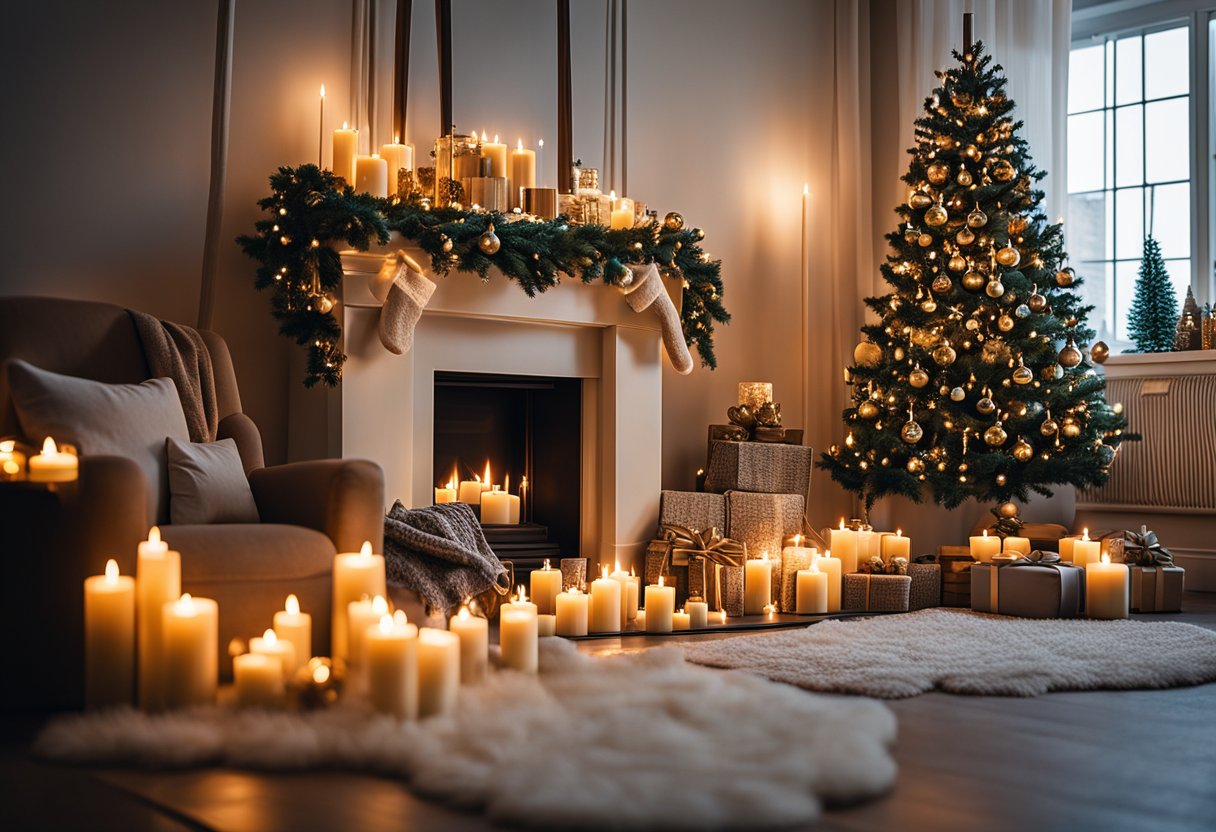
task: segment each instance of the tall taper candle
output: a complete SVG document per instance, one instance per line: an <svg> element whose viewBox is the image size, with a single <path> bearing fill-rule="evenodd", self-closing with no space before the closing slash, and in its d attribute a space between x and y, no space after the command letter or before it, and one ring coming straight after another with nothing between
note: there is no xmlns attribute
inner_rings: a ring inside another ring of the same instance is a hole
<svg viewBox="0 0 1216 832"><path fill-rule="evenodd" d="M318 168L324 168L323 151L324 127L325 84L320 85L320 105L319 126L318 149Z"/></svg>
<svg viewBox="0 0 1216 832"><path fill-rule="evenodd" d="M120 576L117 561L109 559L103 575L86 578L84 583L85 603L85 705L89 710L132 705L134 692L135 616L135 580L129 576Z"/></svg>
<svg viewBox="0 0 1216 832"><path fill-rule="evenodd" d="M162 541L159 528L154 526L150 530L148 540L138 545L136 590L137 598L139 700L142 709L156 711L164 707L165 668L162 661L164 606L181 595L180 553L169 550L167 543Z"/></svg>

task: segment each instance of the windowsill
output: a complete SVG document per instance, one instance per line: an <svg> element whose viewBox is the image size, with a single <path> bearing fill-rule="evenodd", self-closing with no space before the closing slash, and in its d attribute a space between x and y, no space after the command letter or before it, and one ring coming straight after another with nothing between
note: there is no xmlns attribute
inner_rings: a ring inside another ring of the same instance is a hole
<svg viewBox="0 0 1216 832"><path fill-rule="evenodd" d="M1216 374L1216 350L1197 350L1179 352L1132 354L1111 354L1104 365L1099 365L1102 373L1109 378L1165 377Z"/></svg>
<svg viewBox="0 0 1216 832"><path fill-rule="evenodd" d="M1106 367L1117 366L1140 366L1162 364L1188 363L1208 361L1216 361L1216 350L1193 350L1188 351L1157 353L1137 353L1111 354L1105 363Z"/></svg>

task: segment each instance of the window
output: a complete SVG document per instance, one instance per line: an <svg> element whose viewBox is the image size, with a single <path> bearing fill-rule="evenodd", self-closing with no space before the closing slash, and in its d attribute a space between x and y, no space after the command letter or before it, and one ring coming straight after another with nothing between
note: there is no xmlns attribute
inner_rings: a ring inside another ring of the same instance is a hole
<svg viewBox="0 0 1216 832"><path fill-rule="evenodd" d="M1211 150L1207 148L1213 109L1211 97L1216 18L1209 9L1200 9L1187 18L1147 23L1105 34L1096 28L1105 21L1091 17L1078 28L1094 32L1074 42L1069 65L1066 244L1072 264L1086 281L1079 290L1095 308L1089 324L1117 351L1128 346L1127 323L1145 237L1151 233L1158 241L1181 303L1190 285L1201 303L1212 300L1211 227ZM1152 13L1152 3L1139 10L1140 14ZM1112 14L1106 24L1121 22Z"/></svg>

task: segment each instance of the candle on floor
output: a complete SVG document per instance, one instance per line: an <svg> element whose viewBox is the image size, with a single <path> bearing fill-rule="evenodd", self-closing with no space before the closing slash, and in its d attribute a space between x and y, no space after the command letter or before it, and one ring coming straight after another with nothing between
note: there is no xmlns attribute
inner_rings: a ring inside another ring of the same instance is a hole
<svg viewBox="0 0 1216 832"><path fill-rule="evenodd" d="M686 602L685 606L685 610L689 618L689 627L692 629L705 629L708 625L708 603L704 601L691 600Z"/></svg>
<svg viewBox="0 0 1216 832"><path fill-rule="evenodd" d="M857 543L859 561L863 562L867 562L874 557L881 557L881 546L882 533L869 528L863 528L857 532L858 545Z"/></svg>
<svg viewBox="0 0 1216 832"><path fill-rule="evenodd" d="M590 633L617 632L622 629L621 612L622 605L621 598L622 586L620 582L609 577L608 566L603 566L602 577L592 582L591 595Z"/></svg>
<svg viewBox="0 0 1216 832"><path fill-rule="evenodd" d="M261 637L250 638L249 649L251 653L268 656L279 660L282 666L284 678L291 678L297 665L297 659L293 643L286 640L279 639L274 629L267 629Z"/></svg>
<svg viewBox="0 0 1216 832"><path fill-rule="evenodd" d="M1015 536L1009 536L1003 539L1002 552L1008 554L1029 554L1031 550L1031 544L1029 539L1025 537Z"/></svg>
<svg viewBox="0 0 1216 832"><path fill-rule="evenodd" d="M456 634L444 630L423 627L418 634L418 714L420 718L449 713L455 710L461 677L460 640ZM404 621L404 612L398 611Z"/></svg>
<svg viewBox="0 0 1216 832"><path fill-rule="evenodd" d="M830 549L841 562L843 573L847 574L856 572L858 567L858 533L851 529L846 528L842 517L838 530L833 528L830 532Z"/></svg>
<svg viewBox="0 0 1216 832"><path fill-rule="evenodd" d="M771 604L772 600L771 596L772 566L766 550L760 558L745 560L744 591L744 614L749 615L762 614L767 606Z"/></svg>
<svg viewBox="0 0 1216 832"><path fill-rule="evenodd" d="M488 635L489 623L487 619L473 615L466 604L461 607L457 615L451 617L448 628L459 637L460 645L461 682L471 684L481 681L485 676L488 658Z"/></svg>
<svg viewBox="0 0 1216 832"><path fill-rule="evenodd" d="M795 534L790 545L783 547L780 561L781 579L780 583L781 587L779 604L786 612L793 612L796 604L796 576L798 571L808 568L811 561L818 553L816 548L803 546L801 534Z"/></svg>
<svg viewBox="0 0 1216 832"><path fill-rule="evenodd" d="M135 580L131 576L120 576L117 562L111 558L106 564L104 575L87 577L84 582L85 660L85 707L92 710L133 704L135 660Z"/></svg>
<svg viewBox="0 0 1216 832"><path fill-rule="evenodd" d="M281 660L264 654L247 653L233 657L234 685L238 706L244 708L252 707L271 708L278 707L283 703L285 695L285 687Z"/></svg>
<svg viewBox="0 0 1216 832"><path fill-rule="evenodd" d="M622 569L618 559L615 563L615 568L609 577L620 584L621 594L620 600L621 604L620 619L622 630L627 621L631 619L629 597L632 582L631 575ZM632 612L636 618L636 606Z"/></svg>
<svg viewBox="0 0 1216 832"><path fill-rule="evenodd" d="M379 624L380 620L389 613L387 601L383 595L377 595L373 598L364 597L357 601L352 601L347 607L347 615L348 647L345 659L348 666L359 667L364 664L366 656L366 638L368 633Z"/></svg>
<svg viewBox="0 0 1216 832"><path fill-rule="evenodd" d="M294 649L294 661L292 667L288 669L286 678L291 678L299 666L310 659L312 655L311 637L312 621L310 614L301 612L297 595L289 594L286 599L284 609L275 613L273 620L274 631L280 640L290 643Z"/></svg>
<svg viewBox="0 0 1216 832"><path fill-rule="evenodd" d="M1110 562L1109 554L1102 554L1101 560L1086 562L1085 567L1085 601L1087 617L1097 619L1121 619L1129 617L1129 568L1124 564Z"/></svg>
<svg viewBox="0 0 1216 832"><path fill-rule="evenodd" d="M818 560L812 560L809 569L801 570L797 573L797 589L796 612L800 614L823 614L828 612L828 600L829 578L828 574L819 570L818 565Z"/></svg>
<svg viewBox="0 0 1216 832"><path fill-rule="evenodd" d="M538 614L537 618L538 626L538 635L541 637L549 637L557 635L556 628L556 615L552 614Z"/></svg>
<svg viewBox="0 0 1216 832"><path fill-rule="evenodd" d="M165 668L162 660L164 607L181 595L180 553L168 549L167 543L162 540L159 528L154 526L149 531L148 539L138 545L136 578L139 702L142 709L155 711L164 707Z"/></svg>
<svg viewBox="0 0 1216 832"><path fill-rule="evenodd" d="M971 556L980 562L990 562L993 556L1001 551L1001 541L999 537L989 536L987 529L983 529L981 536L971 536L969 540Z"/></svg>
<svg viewBox="0 0 1216 832"><path fill-rule="evenodd" d="M384 560L383 556L372 554L370 542L365 541L358 553L340 553L335 556L333 572L332 639L332 651L334 659L346 659L348 651L347 616L342 613L347 610L350 603L366 597L387 596Z"/></svg>
<svg viewBox="0 0 1216 832"><path fill-rule="evenodd" d="M537 605L528 601L521 585L518 590L517 598L502 606L500 613L500 645L503 664L507 667L529 673L536 673L538 664L538 636Z"/></svg>
<svg viewBox="0 0 1216 832"><path fill-rule="evenodd" d="M545 559L543 569L532 571L530 578L530 589L533 600L537 606L538 614L556 614L556 599L561 590L562 574L560 569L553 569L549 559Z"/></svg>
<svg viewBox="0 0 1216 832"><path fill-rule="evenodd" d="M373 154L369 156L359 155L356 160L355 189L357 193L365 193L375 197L384 198L388 197L388 166L386 161L377 154Z"/></svg>
<svg viewBox="0 0 1216 832"><path fill-rule="evenodd" d="M358 142L358 130L348 127L347 122L343 122L342 128L336 129L333 133L332 171L352 186L355 182L355 172Z"/></svg>
<svg viewBox="0 0 1216 832"><path fill-rule="evenodd" d="M560 593L556 596L556 634L562 636L586 636L588 632L588 596L577 587L573 587Z"/></svg>
<svg viewBox="0 0 1216 832"><path fill-rule="evenodd" d="M880 555L884 562L890 562L891 558L900 557L910 561L910 538L902 536L902 529L898 529L894 535L884 534L880 539Z"/></svg>
<svg viewBox="0 0 1216 832"><path fill-rule="evenodd" d="M76 455L58 448L53 438L49 436L45 439L40 453L30 457L28 461L29 481L47 483L76 481L78 473L78 460Z"/></svg>
<svg viewBox="0 0 1216 832"><path fill-rule="evenodd" d="M841 609L842 577L842 565L840 559L832 556L832 551L828 550L825 554L814 559L817 569L827 575L828 594L827 607L827 613L839 613Z"/></svg>
<svg viewBox="0 0 1216 832"><path fill-rule="evenodd" d="M672 618L673 625L672 627L673 631L686 631L690 629L690 615L683 608L674 612Z"/></svg>
<svg viewBox="0 0 1216 832"><path fill-rule="evenodd" d="M396 615L383 615L378 624L367 633L365 648L368 681L367 690L369 703L379 712L392 715L401 720L411 720L417 718L419 693L418 628L408 622L403 611L398 610Z"/></svg>
<svg viewBox="0 0 1216 832"><path fill-rule="evenodd" d="M646 586L645 591L645 631L652 633L670 633L673 628L673 619L675 603L675 587L664 585L664 576L660 575L657 584Z"/></svg>
<svg viewBox="0 0 1216 832"><path fill-rule="evenodd" d="M163 650L161 656L164 678L164 704L168 709L214 704L218 681L218 606L214 600L184 594L178 599L165 604L162 611Z"/></svg>
<svg viewBox="0 0 1216 832"><path fill-rule="evenodd" d="M535 151L523 148L521 138L517 143L517 148L511 153L510 200L512 209L521 206L521 189L535 187Z"/></svg>
<svg viewBox="0 0 1216 832"><path fill-rule="evenodd" d="M1072 561L1076 567L1084 567L1090 563L1098 562L1101 556L1100 547L1100 541L1090 539L1086 527L1081 538L1074 541L1072 548Z"/></svg>

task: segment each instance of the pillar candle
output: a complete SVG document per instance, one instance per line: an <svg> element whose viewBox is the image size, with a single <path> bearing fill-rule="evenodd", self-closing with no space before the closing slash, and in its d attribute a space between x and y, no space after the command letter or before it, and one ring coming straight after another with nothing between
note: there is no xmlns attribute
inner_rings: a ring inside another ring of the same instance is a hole
<svg viewBox="0 0 1216 832"><path fill-rule="evenodd" d="M488 485L484 489L480 478L475 476L474 480L461 481L459 484L458 501L464 503L471 505L480 505L482 493L488 490Z"/></svg>
<svg viewBox="0 0 1216 832"><path fill-rule="evenodd" d="M142 708L155 711L164 707L165 668L162 661L164 606L181 596L180 553L168 549L167 543L162 540L159 528L153 526L147 540L138 545L136 593L137 603L139 701Z"/></svg>
<svg viewBox="0 0 1216 832"><path fill-rule="evenodd" d="M496 484L488 491L481 494L481 521L483 525L492 524L518 524L519 514L519 497L500 490Z"/></svg>
<svg viewBox="0 0 1216 832"><path fill-rule="evenodd" d="M434 488L434 503L438 505L457 501L457 491L454 483L450 482L446 485Z"/></svg>
<svg viewBox="0 0 1216 832"><path fill-rule="evenodd" d="M780 565L781 575L781 590L779 604L783 611L790 612L794 611L796 591L796 576L798 571L808 568L811 561L818 553L816 548L802 546L802 538L800 534L795 534L791 545L783 546Z"/></svg>
<svg viewBox="0 0 1216 832"><path fill-rule="evenodd" d="M482 138L481 156L489 160L489 170L488 175L492 177L510 177L512 172L508 169L507 158L507 143L499 141L499 136L495 134L493 142L486 142L484 132Z"/></svg>
<svg viewBox="0 0 1216 832"><path fill-rule="evenodd" d="M455 710L461 677L460 638L455 633L433 628L422 628L418 634L418 714L420 718L450 713Z"/></svg>
<svg viewBox="0 0 1216 832"><path fill-rule="evenodd" d="M73 481L77 479L78 469L77 456L73 453L60 450L51 436L45 438L40 453L30 457L28 461L28 481L48 483Z"/></svg>
<svg viewBox="0 0 1216 832"><path fill-rule="evenodd" d="M1061 560L1071 562L1073 561L1075 542L1080 539L1080 536L1070 535L1060 539L1058 543L1058 549Z"/></svg>
<svg viewBox="0 0 1216 832"><path fill-rule="evenodd" d="M595 633L620 631L622 627L621 616L622 603L621 598L622 584L609 577L607 566L603 566L603 577L592 582L591 595L590 632Z"/></svg>
<svg viewBox="0 0 1216 832"><path fill-rule="evenodd" d="M352 185L355 183L355 171L358 143L358 129L348 128L347 122L343 122L343 126L333 132L333 148L332 171Z"/></svg>
<svg viewBox="0 0 1216 832"><path fill-rule="evenodd" d="M639 603L641 587L641 580L640 576L635 575L632 566L630 572L627 586L628 594L628 605L627 620L631 621L637 618L639 611Z"/></svg>
<svg viewBox="0 0 1216 832"><path fill-rule="evenodd" d="M631 619L631 612L629 602L629 596L631 585L631 575L623 570L620 565L618 560L613 571L609 577L620 584L621 592L620 600L621 604L620 620L622 630L627 621ZM632 612L632 617L636 617L636 607Z"/></svg>
<svg viewBox="0 0 1216 832"><path fill-rule="evenodd" d="M1074 541L1072 548L1072 562L1079 567L1085 567L1087 564L1100 561L1100 541L1090 539L1086 527L1081 538Z"/></svg>
<svg viewBox="0 0 1216 832"><path fill-rule="evenodd" d="M388 605L384 596L378 595L370 599L365 597L348 605L346 613L348 637L348 647L345 659L349 666L358 667L364 665L366 653L365 645L367 633L379 624L380 620L389 613Z"/></svg>
<svg viewBox="0 0 1216 832"><path fill-rule="evenodd" d="M673 620L675 600L675 587L664 586L664 577L660 575L657 584L646 586L645 591L645 631L653 633L670 633L673 628Z"/></svg>
<svg viewBox="0 0 1216 832"><path fill-rule="evenodd" d="M674 612L672 618L673 625L672 627L673 631L686 631L690 629L690 616L683 608Z"/></svg>
<svg viewBox="0 0 1216 832"><path fill-rule="evenodd" d="M285 609L275 613L273 620L274 631L279 639L290 643L294 649L294 661L285 678L292 678L297 668L312 657L312 619L310 614L301 612L297 595L289 594L285 602Z"/></svg>
<svg viewBox="0 0 1216 832"><path fill-rule="evenodd" d="M830 533L830 549L841 562L843 574L856 573L858 565L858 533L845 527L843 518L838 529L832 529Z"/></svg>
<svg viewBox="0 0 1216 832"><path fill-rule="evenodd" d="M218 606L214 600L183 594L179 599L166 603L162 610L163 651L160 658L164 676L164 703L166 708L178 708L214 704L218 682Z"/></svg>
<svg viewBox="0 0 1216 832"><path fill-rule="evenodd" d="M562 576L560 569L553 569L549 559L545 559L543 569L532 571L530 578L530 590L533 601L537 605L538 614L556 614L556 599L561 590Z"/></svg>
<svg viewBox="0 0 1216 832"><path fill-rule="evenodd" d="M519 599L502 606L500 613L500 645L503 664L507 667L529 673L536 673L538 664L538 639L537 604L527 602L521 586Z"/></svg>
<svg viewBox="0 0 1216 832"><path fill-rule="evenodd" d="M994 536L990 537L986 528L980 536L973 536L969 538L971 556L981 562L990 562L993 555L999 553L1001 548L1001 539Z"/></svg>
<svg viewBox="0 0 1216 832"><path fill-rule="evenodd" d="M244 708L250 707L273 708L281 705L285 697L285 688L282 662L277 658L263 654L248 653L233 657L234 686L238 705Z"/></svg>
<svg viewBox="0 0 1216 832"><path fill-rule="evenodd" d="M449 630L457 635L460 641L460 649L461 681L466 684L477 683L483 679L486 672L488 658L488 635L489 623L487 619L471 614L467 604L462 606L457 615L450 617Z"/></svg>
<svg viewBox="0 0 1216 832"><path fill-rule="evenodd" d="M379 712L391 715L400 720L416 719L418 712L419 685L418 674L418 628L407 621L404 612L399 610L394 616L384 615L375 627L366 634L365 649L368 682L367 689L369 703Z"/></svg>
<svg viewBox="0 0 1216 832"><path fill-rule="evenodd" d="M398 190L399 173L400 169L413 170L414 165L413 160L414 152L412 146L400 143L396 140L392 143L381 145L380 155L386 162L388 178L388 189L390 194L396 194Z"/></svg>
<svg viewBox="0 0 1216 832"><path fill-rule="evenodd" d="M809 569L801 570L797 573L796 613L801 614L823 614L828 612L829 574L819 571L817 561L812 561Z"/></svg>
<svg viewBox="0 0 1216 832"><path fill-rule="evenodd" d="M1111 563L1108 554L1102 554L1101 560L1086 562L1085 567L1085 600L1087 617L1097 619L1120 619L1128 617L1129 607L1129 570L1125 564Z"/></svg>
<svg viewBox="0 0 1216 832"><path fill-rule="evenodd" d="M85 659L85 703L89 710L131 705L134 699L135 665L135 580L131 576L120 576L117 561L109 559L103 575L86 578L84 583Z"/></svg>
<svg viewBox="0 0 1216 832"><path fill-rule="evenodd" d="M372 598L377 595L387 596L383 555L372 555L370 542L365 541L359 553L341 553L335 556L333 574L332 635L332 651L334 659L345 659L348 651L347 618L343 613L352 601L357 601L364 597Z"/></svg>
<svg viewBox="0 0 1216 832"><path fill-rule="evenodd" d="M825 555L817 557L814 562L818 570L827 575L828 596L827 603L827 613L839 613L841 609L842 577L842 565L840 559L832 556L830 549Z"/></svg>
<svg viewBox="0 0 1216 832"><path fill-rule="evenodd" d="M863 529L857 532L858 536L858 556L860 561L867 562L874 557L881 557L881 545L882 533L869 529Z"/></svg>
<svg viewBox="0 0 1216 832"><path fill-rule="evenodd" d="M744 612L748 615L762 614L767 606L771 604L772 574L772 565L768 558L768 553L764 552L762 558L745 560L744 591Z"/></svg>
<svg viewBox="0 0 1216 832"><path fill-rule="evenodd" d="M552 614L538 614L537 618L538 624L538 635L541 637L550 637L556 635L556 615Z"/></svg>
<svg viewBox="0 0 1216 832"><path fill-rule="evenodd" d="M610 227L614 229L629 228L633 227L634 211L633 201L627 198L617 198L613 190L610 194L611 206Z"/></svg>
<svg viewBox="0 0 1216 832"><path fill-rule="evenodd" d="M891 558L900 557L910 561L910 538L902 536L902 530L898 528L894 535L884 534L880 539L880 555L884 562L890 562Z"/></svg>
<svg viewBox="0 0 1216 832"><path fill-rule="evenodd" d="M250 639L249 648L251 653L268 656L277 659L282 665L284 678L291 678L297 665L297 660L293 643L287 640L279 639L274 629L266 629L263 636Z"/></svg>
<svg viewBox="0 0 1216 832"><path fill-rule="evenodd" d="M584 636L588 634L588 596L577 587L573 587L568 590L559 593L556 597L556 634L562 636Z"/></svg>
<svg viewBox="0 0 1216 832"><path fill-rule="evenodd" d="M373 154L369 156L360 155L356 157L355 191L359 193L365 193L375 197L384 198L388 196L388 166L386 161L377 154Z"/></svg>
<svg viewBox="0 0 1216 832"><path fill-rule="evenodd" d="M1025 537L1015 536L1009 536L1003 539L1002 553L1029 554L1031 550L1031 544L1029 539Z"/></svg>
<svg viewBox="0 0 1216 832"><path fill-rule="evenodd" d="M535 152L522 146L522 138L517 142L517 148L511 153L511 174L510 199L512 208L520 207L521 201L520 189L535 187Z"/></svg>
<svg viewBox="0 0 1216 832"><path fill-rule="evenodd" d="M708 625L708 603L704 601L688 601L685 606L685 610L689 617L689 627L692 629L705 629Z"/></svg>

